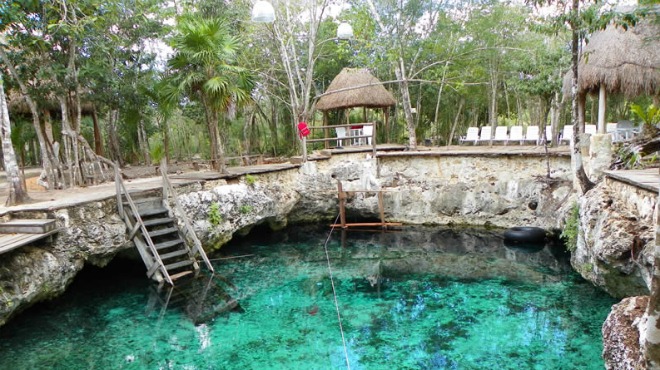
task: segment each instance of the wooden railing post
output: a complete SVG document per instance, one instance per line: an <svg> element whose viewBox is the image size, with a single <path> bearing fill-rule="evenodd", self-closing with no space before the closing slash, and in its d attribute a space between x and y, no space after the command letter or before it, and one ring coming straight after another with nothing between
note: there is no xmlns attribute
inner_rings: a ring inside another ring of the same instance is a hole
<svg viewBox="0 0 660 370"><path fill-rule="evenodd" d="M341 227L345 229L347 227L346 224L346 217L345 208L346 194L343 190L342 184L340 180L337 180L338 192L339 207L340 217L340 223Z"/></svg>

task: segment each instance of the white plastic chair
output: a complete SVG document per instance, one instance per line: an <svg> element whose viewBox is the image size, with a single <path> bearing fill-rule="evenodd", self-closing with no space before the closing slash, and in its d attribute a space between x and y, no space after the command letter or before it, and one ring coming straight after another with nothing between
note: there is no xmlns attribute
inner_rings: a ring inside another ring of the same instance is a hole
<svg viewBox="0 0 660 370"><path fill-rule="evenodd" d="M466 136L460 138L460 143L467 142L471 142L475 145L479 138L479 128L477 127L468 127L467 131Z"/></svg>
<svg viewBox="0 0 660 370"><path fill-rule="evenodd" d="M561 138L560 143L566 141L568 145L569 144L570 144L573 138L573 125L565 125L563 129Z"/></svg>
<svg viewBox="0 0 660 370"><path fill-rule="evenodd" d="M521 126L512 126L510 130L509 141L516 141L520 144L522 144L523 138L524 140L523 133L523 127Z"/></svg>
<svg viewBox="0 0 660 370"><path fill-rule="evenodd" d="M371 145L372 143L373 128L373 124L369 124L371 125L364 125L362 129L362 133L363 135L367 135L370 136L366 138L366 141L367 145Z"/></svg>
<svg viewBox="0 0 660 370"><path fill-rule="evenodd" d="M346 134L347 132L345 127L337 127L335 128L337 139L337 148L341 148L343 145L343 141L342 139L346 138Z"/></svg>
<svg viewBox="0 0 660 370"><path fill-rule="evenodd" d="M552 133L552 128L551 126L547 126L545 127L546 137L546 142L548 143L552 143L554 139Z"/></svg>
<svg viewBox="0 0 660 370"><path fill-rule="evenodd" d="M506 126L497 126L495 130L494 141L502 142L505 144L507 143L509 139L508 132L508 127Z"/></svg>
<svg viewBox="0 0 660 370"><path fill-rule="evenodd" d="M539 140L539 126L528 126L526 132L524 141L527 142L531 142L535 144L538 144Z"/></svg>
<svg viewBox="0 0 660 370"><path fill-rule="evenodd" d="M593 124L588 124L586 125L585 126L585 132L586 134L590 134L592 135L597 133L597 126Z"/></svg>
<svg viewBox="0 0 660 370"><path fill-rule="evenodd" d="M490 126L483 126L480 133L479 140L480 142L485 141L490 141L492 136L492 127Z"/></svg>

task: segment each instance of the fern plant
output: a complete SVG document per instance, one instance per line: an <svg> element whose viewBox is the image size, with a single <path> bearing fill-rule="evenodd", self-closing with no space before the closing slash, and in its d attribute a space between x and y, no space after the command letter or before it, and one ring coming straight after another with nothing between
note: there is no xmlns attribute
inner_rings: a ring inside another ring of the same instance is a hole
<svg viewBox="0 0 660 370"><path fill-rule="evenodd" d="M215 202L210 205L210 207L208 211L208 219L211 224L211 225L215 226L219 225L222 221L222 215L220 212L220 208L219 203Z"/></svg>
<svg viewBox="0 0 660 370"><path fill-rule="evenodd" d="M563 229L560 235L565 242L568 251L573 252L577 249L578 236L579 228L579 206L576 201L573 205L570 211L567 219Z"/></svg>

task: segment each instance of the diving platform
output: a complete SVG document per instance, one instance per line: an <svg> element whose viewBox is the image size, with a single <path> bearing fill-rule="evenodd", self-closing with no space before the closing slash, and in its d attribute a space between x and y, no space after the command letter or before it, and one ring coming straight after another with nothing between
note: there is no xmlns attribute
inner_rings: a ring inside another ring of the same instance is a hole
<svg viewBox="0 0 660 370"><path fill-rule="evenodd" d="M59 231L56 226L55 219L15 219L0 224L0 254L6 253L22 246L27 245L41 239L51 236Z"/></svg>

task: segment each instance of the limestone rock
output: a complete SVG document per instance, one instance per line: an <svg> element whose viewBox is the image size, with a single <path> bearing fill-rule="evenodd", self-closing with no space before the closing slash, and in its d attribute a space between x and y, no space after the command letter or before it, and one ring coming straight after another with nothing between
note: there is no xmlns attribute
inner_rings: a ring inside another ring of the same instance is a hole
<svg viewBox="0 0 660 370"><path fill-rule="evenodd" d="M65 253L53 252L38 248L28 246L12 252L12 256L0 265L0 326L4 325L11 317L37 302L53 298L63 293L69 284L84 265L84 259L77 257L72 253ZM14 274L18 270L21 274Z"/></svg>
<svg viewBox="0 0 660 370"><path fill-rule="evenodd" d="M619 303L614 305L602 328L603 342L603 356L606 368L614 370L637 370L646 369L643 359L643 355L640 349L640 331L639 326L644 314L649 300L648 296L638 296L626 298Z"/></svg>
<svg viewBox="0 0 660 370"><path fill-rule="evenodd" d="M574 268L586 279L597 285L613 296L618 298L648 294L652 269L652 254L654 242L654 234L651 220L644 220L630 204L630 197L624 197L607 187L605 183L600 183L586 195L582 197L579 203L580 213L580 230L577 249L572 256L571 262Z"/></svg>

